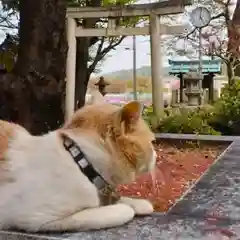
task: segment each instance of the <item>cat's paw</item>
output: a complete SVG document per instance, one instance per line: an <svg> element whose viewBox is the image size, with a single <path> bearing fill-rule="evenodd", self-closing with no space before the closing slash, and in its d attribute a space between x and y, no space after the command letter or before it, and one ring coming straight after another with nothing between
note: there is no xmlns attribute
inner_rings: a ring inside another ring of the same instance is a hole
<svg viewBox="0 0 240 240"><path fill-rule="evenodd" d="M123 203L133 208L134 211L136 215L148 215L152 213L153 213L154 209L153 210L153 206L148 200L142 199L138 199L126 197L121 197L119 201L119 203Z"/></svg>

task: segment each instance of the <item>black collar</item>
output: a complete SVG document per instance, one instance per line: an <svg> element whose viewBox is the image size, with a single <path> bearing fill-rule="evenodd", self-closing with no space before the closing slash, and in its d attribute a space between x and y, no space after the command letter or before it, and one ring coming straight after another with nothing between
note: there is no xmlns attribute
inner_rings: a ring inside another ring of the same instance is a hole
<svg viewBox="0 0 240 240"><path fill-rule="evenodd" d="M107 201L110 203L112 203L119 199L119 196L111 186L111 185L107 183L101 175L95 170L93 166L88 160L86 156L76 142L64 134L62 134L63 140L63 144L65 148L69 153L72 157L74 161L85 176L87 176L90 181L94 184L99 191L99 193L101 196L102 203L106 204L106 200ZM108 201L106 198L107 197Z"/></svg>

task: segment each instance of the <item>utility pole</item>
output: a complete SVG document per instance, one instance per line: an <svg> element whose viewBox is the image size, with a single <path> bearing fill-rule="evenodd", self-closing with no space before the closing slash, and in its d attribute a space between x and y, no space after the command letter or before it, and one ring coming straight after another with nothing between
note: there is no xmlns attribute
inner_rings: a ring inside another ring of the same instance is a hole
<svg viewBox="0 0 240 240"><path fill-rule="evenodd" d="M200 93L200 105L204 104L203 103L203 91L202 84L203 80L202 76L203 78L202 73L203 68L202 53L202 29L200 26L199 31L199 73L200 79L199 83Z"/></svg>
<svg viewBox="0 0 240 240"><path fill-rule="evenodd" d="M137 36L133 35L133 96L134 100L137 100L137 83L136 68L136 37Z"/></svg>

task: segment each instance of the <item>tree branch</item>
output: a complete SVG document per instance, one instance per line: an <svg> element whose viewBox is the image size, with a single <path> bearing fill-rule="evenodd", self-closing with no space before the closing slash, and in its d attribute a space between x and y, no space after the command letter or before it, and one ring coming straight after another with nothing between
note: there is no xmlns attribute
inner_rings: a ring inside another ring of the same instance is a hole
<svg viewBox="0 0 240 240"><path fill-rule="evenodd" d="M98 46L98 48L96 53L95 60L93 61L95 61L97 57L101 52L104 44L105 38L106 37L102 37Z"/></svg>
<svg viewBox="0 0 240 240"><path fill-rule="evenodd" d="M90 75L93 72L97 65L99 61L100 61L105 57L107 53L115 47L119 45L123 40L125 37L126 36L122 36L118 41L114 42L114 38L113 40L112 38L108 46L103 49L102 49L104 41L104 36L101 40L100 44L99 44L97 52L95 58L93 62L88 68L88 71Z"/></svg>
<svg viewBox="0 0 240 240"><path fill-rule="evenodd" d="M190 39L190 37L194 32L195 34L196 28L193 29L193 30L189 32L186 36L183 37L186 39Z"/></svg>
<svg viewBox="0 0 240 240"><path fill-rule="evenodd" d="M211 21L217 19L221 17L224 17L226 15L224 14L226 13L222 12L220 13L215 16L211 17Z"/></svg>

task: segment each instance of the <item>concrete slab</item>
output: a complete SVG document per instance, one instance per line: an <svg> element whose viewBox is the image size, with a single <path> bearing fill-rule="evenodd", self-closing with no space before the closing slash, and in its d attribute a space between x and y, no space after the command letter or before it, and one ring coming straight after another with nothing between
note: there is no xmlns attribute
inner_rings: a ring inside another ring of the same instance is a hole
<svg viewBox="0 0 240 240"><path fill-rule="evenodd" d="M205 141L210 141L223 142L227 142L240 141L240 136L224 136L210 135L206 135L188 134L182 134L164 133L156 133L155 135L157 139L176 140L188 140Z"/></svg>
<svg viewBox="0 0 240 240"><path fill-rule="evenodd" d="M72 240L188 240L192 239L207 240L235 239L239 239L240 233L240 222L227 219L218 220L214 225L210 226L209 221L207 218L180 216L173 215L163 216L152 215L154 216L138 218L128 224L122 227L105 230L87 232L71 233L64 233L56 236L21 234L14 233L0 232L0 240L8 239L9 240L61 240L65 239ZM232 238L228 238L229 235Z"/></svg>
<svg viewBox="0 0 240 240"><path fill-rule="evenodd" d="M212 166L210 170L193 188L183 199L182 201L177 204L172 208L171 213L180 215L191 216L204 217L208 215L216 215L217 213L218 218L221 218L240 221L240 146L233 144L228 150L215 165Z"/></svg>

